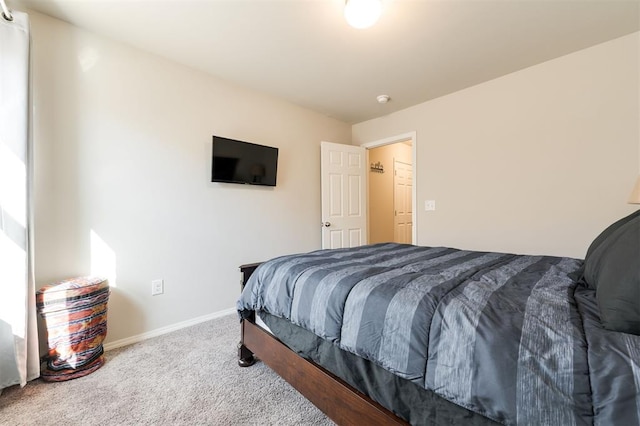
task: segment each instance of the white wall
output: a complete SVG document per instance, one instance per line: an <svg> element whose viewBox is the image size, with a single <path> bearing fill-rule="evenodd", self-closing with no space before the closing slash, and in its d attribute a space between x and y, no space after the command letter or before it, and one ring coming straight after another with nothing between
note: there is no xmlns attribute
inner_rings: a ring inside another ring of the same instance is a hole
<svg viewBox="0 0 640 426"><path fill-rule="evenodd" d="M593 238L607 225L637 208L626 203L640 169L639 158L640 134L639 33L635 33L419 105L388 116L353 125L353 143L357 145L417 130L417 239L419 245L442 245L462 248L534 254L538 253L582 257ZM423 206L426 199L436 199L436 212L425 212Z"/></svg>
<svg viewBox="0 0 640 426"><path fill-rule="evenodd" d="M101 37L31 11L33 43L36 229L36 277L38 286L64 278L108 270L115 262L115 283L109 306L109 341L114 341L234 307L239 293L239 265L280 255L320 248L319 141L350 143L350 126L283 101L222 82L213 77ZM210 183L212 134L280 147L277 188L263 188ZM165 279L165 295L151 296L151 280Z"/></svg>

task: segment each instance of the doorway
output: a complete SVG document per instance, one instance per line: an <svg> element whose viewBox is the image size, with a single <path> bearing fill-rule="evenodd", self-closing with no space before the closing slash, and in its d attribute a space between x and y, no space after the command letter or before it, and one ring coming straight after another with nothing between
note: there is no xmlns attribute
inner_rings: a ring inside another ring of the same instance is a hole
<svg viewBox="0 0 640 426"><path fill-rule="evenodd" d="M415 243L415 203L414 170L415 134L405 134L397 137L362 145L367 149L369 169L368 174L368 240L370 244L385 242Z"/></svg>

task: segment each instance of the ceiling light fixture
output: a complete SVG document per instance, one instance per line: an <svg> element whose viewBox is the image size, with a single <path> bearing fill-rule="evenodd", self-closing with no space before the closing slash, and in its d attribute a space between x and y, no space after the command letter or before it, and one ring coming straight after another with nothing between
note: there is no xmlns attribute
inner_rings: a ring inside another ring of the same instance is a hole
<svg viewBox="0 0 640 426"><path fill-rule="evenodd" d="M344 11L345 18L352 27L359 29L364 29L370 27L376 23L380 16L382 11L382 0L346 0Z"/></svg>
<svg viewBox="0 0 640 426"><path fill-rule="evenodd" d="M390 101L390 96L386 95L381 95L377 96L377 102L381 104L385 104Z"/></svg>

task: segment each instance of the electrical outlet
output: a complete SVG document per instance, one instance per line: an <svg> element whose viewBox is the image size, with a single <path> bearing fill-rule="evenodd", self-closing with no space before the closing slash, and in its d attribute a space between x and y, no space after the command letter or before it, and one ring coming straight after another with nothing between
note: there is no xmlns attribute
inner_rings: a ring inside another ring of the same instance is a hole
<svg viewBox="0 0 640 426"><path fill-rule="evenodd" d="M163 294L164 290L164 283L162 279L158 280L154 280L152 281L152 285L151 294L154 295L158 295Z"/></svg>

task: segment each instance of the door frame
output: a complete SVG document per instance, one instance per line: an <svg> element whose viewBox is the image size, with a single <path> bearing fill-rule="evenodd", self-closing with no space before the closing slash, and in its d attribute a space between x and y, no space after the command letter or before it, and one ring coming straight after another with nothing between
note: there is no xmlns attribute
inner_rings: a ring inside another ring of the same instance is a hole
<svg viewBox="0 0 640 426"><path fill-rule="evenodd" d="M417 181L416 177L417 171L416 161L417 155L417 132L415 131L405 133L369 142L359 145L367 150L367 163L369 162L368 158L370 149L391 144L405 142L411 139L412 143L412 179L413 183L412 190L412 221L413 225L412 230L412 244L417 245L417 230L418 226L417 221L417 212L416 208L417 204ZM369 214L369 202L368 198L369 182L369 173L366 173L367 203L367 214ZM367 220L367 239L368 237L369 220Z"/></svg>

